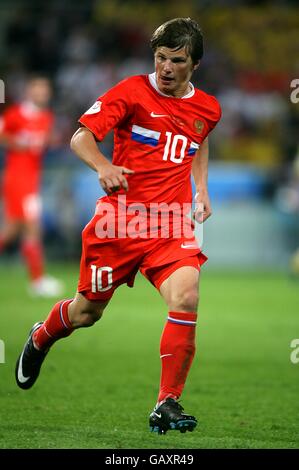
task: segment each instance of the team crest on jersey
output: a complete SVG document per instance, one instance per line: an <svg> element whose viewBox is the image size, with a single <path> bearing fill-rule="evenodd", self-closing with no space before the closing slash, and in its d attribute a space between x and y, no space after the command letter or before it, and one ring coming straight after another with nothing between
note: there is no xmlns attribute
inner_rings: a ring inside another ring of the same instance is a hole
<svg viewBox="0 0 299 470"><path fill-rule="evenodd" d="M102 103L101 101L97 101L84 113L87 114L95 114L99 112L100 112Z"/></svg>
<svg viewBox="0 0 299 470"><path fill-rule="evenodd" d="M194 126L197 133L200 134L202 133L204 127L204 123L201 121L197 119L194 122Z"/></svg>

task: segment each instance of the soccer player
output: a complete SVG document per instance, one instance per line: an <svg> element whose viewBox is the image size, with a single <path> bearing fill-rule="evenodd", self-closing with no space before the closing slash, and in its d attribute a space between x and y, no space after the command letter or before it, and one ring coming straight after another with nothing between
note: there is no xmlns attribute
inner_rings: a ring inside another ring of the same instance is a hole
<svg viewBox="0 0 299 470"><path fill-rule="evenodd" d="M0 253L21 234L21 252L25 261L30 277L30 292L37 296L57 296L62 294L62 286L60 282L44 273L44 257L41 236L40 218L41 214L40 183L42 158L51 135L53 123L53 115L48 106L52 91L49 79L39 76L35 76L30 79L26 85L25 96L21 103L10 106L0 118L0 144L6 147L6 159L2 182L2 191L4 211L4 222L0 232Z"/></svg>
<svg viewBox="0 0 299 470"><path fill-rule="evenodd" d="M138 269L159 290L168 310L168 316L160 342L161 371L160 386L157 403L149 418L151 431L163 434L169 430L192 431L197 423L196 417L185 413L179 402L195 352L195 331L197 316L200 267L206 260L194 237L175 237L172 229L168 237L146 237L142 230L139 236L124 236L122 225L124 209L128 209L129 222L134 222L135 210L142 206L149 210L152 203L183 205L192 201L190 176L193 172L197 191L196 199L203 207L203 222L210 216L211 210L207 187L208 163L208 135L220 118L221 112L217 99L194 87L190 81L192 74L199 66L203 53L203 38L197 23L189 18L177 18L164 23L154 32L151 41L155 62L155 73L130 77L107 91L79 120L81 126L71 139L71 148L84 162L97 172L100 183L107 195L98 201L95 215L82 232L82 254L78 290L74 299L63 300L55 305L46 320L34 325L16 365L16 378L18 386L28 390L36 381L43 361L54 342L71 334L75 329L90 326L100 319L116 288L123 283L132 286ZM101 140L114 128L114 151L112 164L99 150L96 142ZM105 225L111 227L111 220L116 221L117 233L106 238L101 236ZM197 210L194 217L201 217Z"/></svg>

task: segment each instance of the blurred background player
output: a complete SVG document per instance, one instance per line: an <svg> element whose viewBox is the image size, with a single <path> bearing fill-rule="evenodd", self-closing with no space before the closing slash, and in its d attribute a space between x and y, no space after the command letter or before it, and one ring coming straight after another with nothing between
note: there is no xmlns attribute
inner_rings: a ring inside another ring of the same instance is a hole
<svg viewBox="0 0 299 470"><path fill-rule="evenodd" d="M20 103L9 106L0 119L0 144L6 148L5 164L2 179L2 190L4 217L0 233L0 253L19 236L21 237L21 252L27 268L30 279L30 285L29 290L32 295L49 297L58 295L63 291L61 282L44 273L44 252L42 243L41 222L41 206L40 187L42 160L46 148L50 141L53 125L53 114L48 107L52 93L50 81L46 78L41 76L36 76L29 79L26 85L24 99Z"/></svg>

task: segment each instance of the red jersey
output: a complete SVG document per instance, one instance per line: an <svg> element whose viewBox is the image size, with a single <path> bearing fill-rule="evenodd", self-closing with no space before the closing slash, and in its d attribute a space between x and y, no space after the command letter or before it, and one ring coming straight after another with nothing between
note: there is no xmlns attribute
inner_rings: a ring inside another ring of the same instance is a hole
<svg viewBox="0 0 299 470"><path fill-rule="evenodd" d="M100 142L110 130L114 128L114 141L113 164L128 167L136 172L128 177L129 189L127 193L122 190L115 192L109 199L116 200L118 194L126 194L127 203L141 202L146 205L152 202L180 203L191 202L192 197L191 178L191 164L196 151L212 129L215 127L221 116L220 106L215 97L209 95L190 84L192 89L190 93L181 98L171 97L160 92L156 84L155 73L148 75L133 76L119 83L98 99L94 105L81 116L79 122L91 130Z"/></svg>
<svg viewBox="0 0 299 470"><path fill-rule="evenodd" d="M40 182L42 157L49 138L53 123L53 114L48 110L40 110L29 103L22 103L8 108L0 119L0 133L5 133L15 144L24 146L23 150L9 149L6 153L6 162L3 174L2 183L2 193L4 205L4 212L7 219L20 220L31 220L40 217L40 203L38 195Z"/></svg>
<svg viewBox="0 0 299 470"><path fill-rule="evenodd" d="M30 103L23 103L10 106L0 118L0 131L8 135L16 143L24 146L24 150L17 150L9 149L6 154L6 160L5 173L13 176L17 181L20 179L24 180L29 179L35 180L39 178L42 157L49 138L53 123L53 115L51 111L47 110L41 110L35 107Z"/></svg>

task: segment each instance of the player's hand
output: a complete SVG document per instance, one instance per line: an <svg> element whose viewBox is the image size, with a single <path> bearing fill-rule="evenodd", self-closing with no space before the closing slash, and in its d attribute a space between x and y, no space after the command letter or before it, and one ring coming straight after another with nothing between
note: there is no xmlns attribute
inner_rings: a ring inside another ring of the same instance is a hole
<svg viewBox="0 0 299 470"><path fill-rule="evenodd" d="M206 221L211 215L212 214L210 201L207 189L206 188L197 190L197 192L195 196L195 209L193 215L194 220L200 223L202 223Z"/></svg>
<svg viewBox="0 0 299 470"><path fill-rule="evenodd" d="M114 165L110 163L101 167L98 172L99 177L99 181L101 185L105 192L109 195L116 191L120 190L122 187L126 191L128 191L129 187L127 179L125 176L126 175L134 174L134 171L125 167Z"/></svg>
<svg viewBox="0 0 299 470"><path fill-rule="evenodd" d="M17 139L11 138L13 139L7 139L7 145L10 150L15 151L28 151L30 148L30 142L25 141L23 140Z"/></svg>

